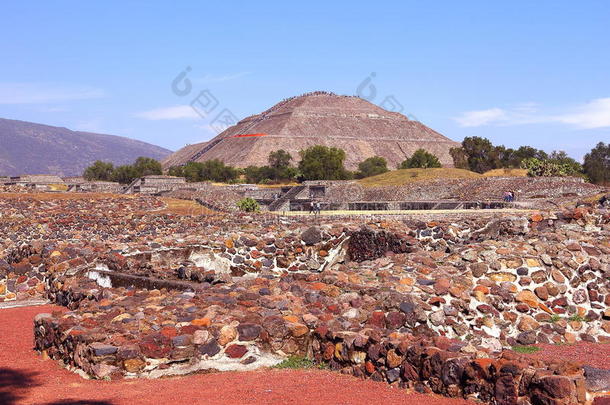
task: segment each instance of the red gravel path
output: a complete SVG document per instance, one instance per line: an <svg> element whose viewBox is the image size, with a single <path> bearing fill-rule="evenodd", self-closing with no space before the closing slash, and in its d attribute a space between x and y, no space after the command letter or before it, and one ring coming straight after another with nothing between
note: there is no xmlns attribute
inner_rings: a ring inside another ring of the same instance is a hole
<svg viewBox="0 0 610 405"><path fill-rule="evenodd" d="M11 404L78 404L82 405L155 404L309 404L373 404L378 403L424 404L428 405L447 404L473 404L467 401L446 399L442 397L408 393L404 390L394 389L385 384L359 380L355 378L326 371L305 371L281 370L203 374L155 380L89 381L60 367L52 360L43 361L32 349L33 332L32 319L36 314L61 309L53 306L8 309L0 310L0 405Z"/></svg>

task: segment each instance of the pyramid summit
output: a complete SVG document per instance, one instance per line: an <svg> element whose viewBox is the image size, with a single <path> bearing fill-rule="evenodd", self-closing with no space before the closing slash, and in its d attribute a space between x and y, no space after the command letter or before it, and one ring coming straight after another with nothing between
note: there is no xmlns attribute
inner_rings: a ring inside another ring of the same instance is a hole
<svg viewBox="0 0 610 405"><path fill-rule="evenodd" d="M164 167L183 165L190 161L201 161L218 159L229 165L241 167L266 165L269 153L279 149L287 150L298 161L299 151L315 145L322 145L341 148L346 152L345 168L354 170L360 162L374 155L385 157L389 167L395 167L413 154L415 150L422 148L436 155L444 166L453 166L449 149L460 145L417 121L410 120L402 114L388 111L356 96L343 96L325 92L313 92L283 100L264 112L245 118L207 142L187 146L168 157L164 162Z"/></svg>

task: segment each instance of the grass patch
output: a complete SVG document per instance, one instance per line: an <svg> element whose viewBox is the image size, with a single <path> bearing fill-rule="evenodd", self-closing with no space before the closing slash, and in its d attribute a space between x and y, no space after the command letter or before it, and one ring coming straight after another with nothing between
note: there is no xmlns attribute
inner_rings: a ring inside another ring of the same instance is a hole
<svg viewBox="0 0 610 405"><path fill-rule="evenodd" d="M588 319L579 315L580 314L574 314L568 318L568 321L584 322L588 322Z"/></svg>
<svg viewBox="0 0 610 405"><path fill-rule="evenodd" d="M318 364L313 361L306 358L302 356L292 356L273 367L273 368L278 369L327 369L327 364L323 363Z"/></svg>
<svg viewBox="0 0 610 405"><path fill-rule="evenodd" d="M537 352L541 350L542 349L536 346L514 346L513 345L512 350L518 353L525 354L529 354Z"/></svg>
<svg viewBox="0 0 610 405"><path fill-rule="evenodd" d="M548 322L551 323L555 323L561 320L561 316L557 314L553 314Z"/></svg>
<svg viewBox="0 0 610 405"><path fill-rule="evenodd" d="M468 170L452 168L429 168L427 169L416 168L410 169L393 170L379 175L358 180L358 183L366 187L385 186L398 186L424 180L456 178L481 178L483 175Z"/></svg>

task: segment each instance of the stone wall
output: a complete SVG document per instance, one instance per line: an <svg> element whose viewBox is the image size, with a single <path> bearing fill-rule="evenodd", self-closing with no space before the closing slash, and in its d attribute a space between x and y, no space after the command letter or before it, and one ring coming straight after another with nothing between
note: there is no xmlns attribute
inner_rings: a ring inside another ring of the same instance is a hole
<svg viewBox="0 0 610 405"><path fill-rule="evenodd" d="M500 405L519 404L579 404L587 402L587 383L584 369L568 363L555 363L547 364L506 351L487 357L478 357L476 353L465 351L465 343L440 337L425 339L395 334L388 336L379 335L375 330L365 330L360 333L346 332L333 332L325 327L318 327L314 332L309 348L313 357L320 362L328 362L332 369L363 378L384 381L401 388L410 388L423 393L435 393L454 398L459 397ZM380 314L374 321L382 324L386 319Z"/></svg>
<svg viewBox="0 0 610 405"><path fill-rule="evenodd" d="M30 245L24 245L10 251L4 257L0 257L0 302L19 301L42 298L45 293L44 279L45 277L45 270L42 257L42 246L38 244L34 246Z"/></svg>

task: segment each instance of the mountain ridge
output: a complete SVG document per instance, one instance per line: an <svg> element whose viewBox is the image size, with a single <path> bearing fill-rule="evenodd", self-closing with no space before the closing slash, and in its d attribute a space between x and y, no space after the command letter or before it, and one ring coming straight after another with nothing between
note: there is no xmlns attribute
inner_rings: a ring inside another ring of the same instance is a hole
<svg viewBox="0 0 610 405"><path fill-rule="evenodd" d="M48 125L19 120L0 118L0 175L9 176L25 174L53 174L63 176L72 176L81 175L84 169L96 160L110 161L116 165L131 164L137 157L144 156L161 160L172 154L170 150L145 142L121 136L82 131L73 131L68 128Z"/></svg>

